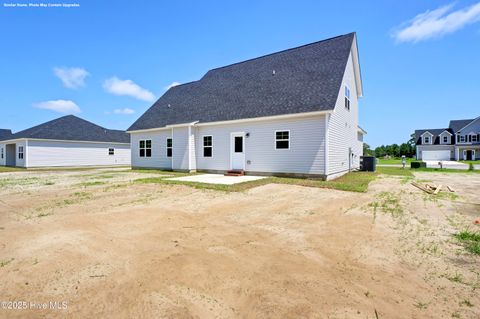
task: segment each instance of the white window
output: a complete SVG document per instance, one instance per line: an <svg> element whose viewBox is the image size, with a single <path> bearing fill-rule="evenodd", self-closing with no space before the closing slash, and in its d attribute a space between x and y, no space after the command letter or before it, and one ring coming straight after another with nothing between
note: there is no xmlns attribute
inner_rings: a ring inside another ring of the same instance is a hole
<svg viewBox="0 0 480 319"><path fill-rule="evenodd" d="M151 157L152 149L152 145L151 140L140 140L139 143L139 156L142 157Z"/></svg>
<svg viewBox="0 0 480 319"><path fill-rule="evenodd" d="M213 147L212 136L203 136L203 156L206 157L212 157L213 151Z"/></svg>
<svg viewBox="0 0 480 319"><path fill-rule="evenodd" d="M424 136L424 144L430 144L430 136Z"/></svg>
<svg viewBox="0 0 480 319"><path fill-rule="evenodd" d="M348 110L350 110L350 90L348 86L346 84L345 87L345 108Z"/></svg>
<svg viewBox="0 0 480 319"><path fill-rule="evenodd" d="M477 135L471 135L471 141L473 142L477 142L478 140L477 139Z"/></svg>
<svg viewBox="0 0 480 319"><path fill-rule="evenodd" d="M462 142L465 142L465 136L462 135L458 137L461 139L458 141Z"/></svg>
<svg viewBox="0 0 480 319"><path fill-rule="evenodd" d="M19 146L18 149L18 159L24 159L24 148L23 146Z"/></svg>
<svg viewBox="0 0 480 319"><path fill-rule="evenodd" d="M448 143L448 137L447 136L443 136L443 143L446 144Z"/></svg>
<svg viewBox="0 0 480 319"><path fill-rule="evenodd" d="M173 139L171 138L167 138L166 143L166 147L167 157L172 157L173 151Z"/></svg>
<svg viewBox="0 0 480 319"><path fill-rule="evenodd" d="M275 131L275 149L289 149L290 134L290 131L286 130L288 131Z"/></svg>
<svg viewBox="0 0 480 319"><path fill-rule="evenodd" d="M109 148L108 153L110 155L114 155L115 153L115 152L114 148Z"/></svg>

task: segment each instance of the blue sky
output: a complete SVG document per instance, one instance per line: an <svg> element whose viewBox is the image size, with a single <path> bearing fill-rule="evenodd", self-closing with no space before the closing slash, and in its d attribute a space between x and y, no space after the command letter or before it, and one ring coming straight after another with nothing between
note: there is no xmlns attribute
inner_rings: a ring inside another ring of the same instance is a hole
<svg viewBox="0 0 480 319"><path fill-rule="evenodd" d="M480 3L475 1L348 1L326 3L319 1L93 1L78 0L79 8L28 8L0 6L0 128L10 128L17 131L63 115L60 111L72 113L108 128L126 129L174 82L183 83L198 79L209 69L353 31L357 31L365 96L360 103L360 123L368 132L366 142L373 146L407 141L413 129L447 126L449 119L472 118L480 116L480 103L477 96L480 91Z"/></svg>

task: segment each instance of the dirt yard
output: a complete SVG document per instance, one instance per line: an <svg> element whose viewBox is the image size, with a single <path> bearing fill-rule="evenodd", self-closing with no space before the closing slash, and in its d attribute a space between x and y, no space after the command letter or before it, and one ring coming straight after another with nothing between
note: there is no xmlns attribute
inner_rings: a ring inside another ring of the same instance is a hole
<svg viewBox="0 0 480 319"><path fill-rule="evenodd" d="M242 192L228 193L212 190L201 190L179 185L140 184L132 181L151 174L118 170L91 170L55 172L13 172L0 174L0 298L2 302L0 317L58 318L321 318L480 318L480 257L467 252L452 235L466 227L480 231L471 221L480 216L480 174L442 174L425 172L416 174L415 180L441 182L456 188L456 194L433 197L412 186L409 178L382 176L372 182L367 193L355 193L288 185L265 185Z"/></svg>

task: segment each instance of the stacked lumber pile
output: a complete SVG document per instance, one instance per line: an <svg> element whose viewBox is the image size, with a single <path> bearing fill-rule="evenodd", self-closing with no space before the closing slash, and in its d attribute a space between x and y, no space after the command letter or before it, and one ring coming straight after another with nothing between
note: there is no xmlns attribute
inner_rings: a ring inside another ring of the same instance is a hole
<svg viewBox="0 0 480 319"><path fill-rule="evenodd" d="M451 187L447 185L441 185L443 184L438 185L430 184L420 184L416 182L412 182L411 184L429 194L437 195L440 191L456 192L455 191L452 187Z"/></svg>

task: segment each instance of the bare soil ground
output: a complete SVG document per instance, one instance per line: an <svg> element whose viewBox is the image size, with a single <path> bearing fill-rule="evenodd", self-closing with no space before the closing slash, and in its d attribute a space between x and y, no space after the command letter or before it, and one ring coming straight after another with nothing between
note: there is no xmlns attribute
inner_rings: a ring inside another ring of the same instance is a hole
<svg viewBox="0 0 480 319"><path fill-rule="evenodd" d="M457 190L456 195L430 196L411 186L408 178L382 176L372 183L367 193L355 193L287 185L267 185L236 193L196 189L180 185L137 184L131 181L150 174L107 170L61 172L16 172L0 174L0 301L27 301L27 309L0 309L0 317L75 318L372 318L480 318L480 258L465 251L451 235L466 227L477 228L471 221L480 216L480 174L461 174L417 173L415 179L449 184ZM34 309L34 303L67 302L67 309Z"/></svg>

